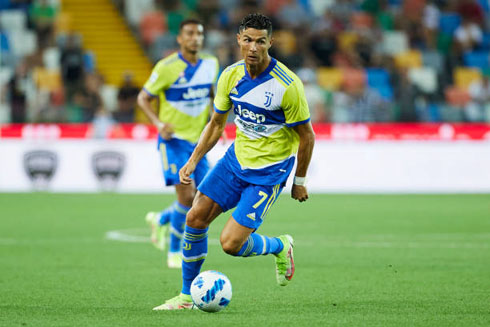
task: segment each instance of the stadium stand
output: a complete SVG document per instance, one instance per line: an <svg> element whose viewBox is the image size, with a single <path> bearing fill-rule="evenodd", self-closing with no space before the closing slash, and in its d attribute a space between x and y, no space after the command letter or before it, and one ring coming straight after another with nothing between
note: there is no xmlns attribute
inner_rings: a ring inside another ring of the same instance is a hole
<svg viewBox="0 0 490 327"><path fill-rule="evenodd" d="M61 122L81 122L83 115L72 115L87 108L87 103L102 103L101 109L115 114L119 109L117 95L126 74L131 73L135 87L141 87L155 62L178 48L175 38L180 22L186 17L198 17L205 22L207 51L217 55L222 69L238 59L235 42L236 28L241 17L248 12L260 11L269 15L274 21L276 42L270 53L296 71L308 71L309 81L323 93L324 101L316 101L314 120L320 122L354 122L360 117L352 114L355 110L344 103L355 103L355 94L350 89L355 86L377 94L390 111L390 120L401 121L489 121L490 114L468 115L465 106L472 103L469 87L483 83L490 74L490 0L406 0L346 0L342 1L320 0L220 0L215 1L187 0L164 1L158 0L48 0L23 1L2 0L0 4L0 79L1 85L0 122L12 122L11 82L17 78L30 81L25 96L25 121L44 122L54 117ZM80 54L82 74L67 85L63 57L70 38L78 45L68 53L75 62ZM102 101L88 101L85 78L95 76L100 86L96 96ZM490 100L478 100L482 112L490 112ZM42 115L52 106L65 113L60 115ZM27 73L16 77L17 66L26 64ZM53 27L47 29L34 21L42 17ZM372 114L363 115L367 119L376 119L375 107ZM143 121L137 114L134 120Z"/></svg>

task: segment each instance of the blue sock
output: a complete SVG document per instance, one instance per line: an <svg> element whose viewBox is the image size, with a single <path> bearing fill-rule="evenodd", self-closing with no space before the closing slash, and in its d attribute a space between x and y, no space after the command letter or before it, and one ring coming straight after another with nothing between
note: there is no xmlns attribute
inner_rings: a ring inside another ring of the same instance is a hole
<svg viewBox="0 0 490 327"><path fill-rule="evenodd" d="M208 229L198 229L190 227L186 225L184 233L182 270L183 282L182 293L190 295L190 287L193 280L199 273L202 265L207 255L208 241L207 233Z"/></svg>
<svg viewBox="0 0 490 327"><path fill-rule="evenodd" d="M174 211L174 207L176 203L179 203L176 200L173 204L165 209L160 213L160 217L159 222L160 226L164 225L170 222L171 217Z"/></svg>
<svg viewBox="0 0 490 327"><path fill-rule="evenodd" d="M248 238L236 256L244 256L242 257L254 256L272 254L276 254L283 250L283 244L279 238L274 237L270 237L261 235L254 232Z"/></svg>
<svg viewBox="0 0 490 327"><path fill-rule="evenodd" d="M190 208L185 206L181 204L176 201L174 204L172 214L170 218L170 241L169 252L181 252L181 242L184 230L186 215Z"/></svg>

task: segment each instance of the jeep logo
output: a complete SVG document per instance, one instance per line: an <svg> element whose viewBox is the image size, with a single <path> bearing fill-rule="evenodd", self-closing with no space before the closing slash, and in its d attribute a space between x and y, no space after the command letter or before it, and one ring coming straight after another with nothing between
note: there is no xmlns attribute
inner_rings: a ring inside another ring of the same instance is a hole
<svg viewBox="0 0 490 327"><path fill-rule="evenodd" d="M261 114L257 114L250 110L243 108L243 110L240 104L236 107L236 113L240 116L246 118L248 118L257 123L261 123L265 121L266 119L265 115Z"/></svg>
<svg viewBox="0 0 490 327"><path fill-rule="evenodd" d="M183 93L183 98L187 100L191 99L195 99L207 97L209 93L209 88L202 88L196 89L190 88L186 91L188 92Z"/></svg>

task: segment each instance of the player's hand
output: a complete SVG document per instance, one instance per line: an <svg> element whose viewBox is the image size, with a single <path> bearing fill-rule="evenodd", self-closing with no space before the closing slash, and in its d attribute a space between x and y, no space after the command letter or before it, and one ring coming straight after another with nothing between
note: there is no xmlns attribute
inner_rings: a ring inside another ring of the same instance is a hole
<svg viewBox="0 0 490 327"><path fill-rule="evenodd" d="M291 193L292 198L299 201L299 202L303 202L307 200L308 198L308 193L306 187L304 186L293 184L292 188Z"/></svg>
<svg viewBox="0 0 490 327"><path fill-rule="evenodd" d="M159 133L163 139L168 140L171 138L174 132L174 130L173 125L166 123L160 122L157 124L157 128Z"/></svg>
<svg viewBox="0 0 490 327"><path fill-rule="evenodd" d="M186 185L188 185L192 183L192 178L191 180L190 176L194 171L197 165L191 162L187 162L180 170L179 172L179 176L181 184Z"/></svg>

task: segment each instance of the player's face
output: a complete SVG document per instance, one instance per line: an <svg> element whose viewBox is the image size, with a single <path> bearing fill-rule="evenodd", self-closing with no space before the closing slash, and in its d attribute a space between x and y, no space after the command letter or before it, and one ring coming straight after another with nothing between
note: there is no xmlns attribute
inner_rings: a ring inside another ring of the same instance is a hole
<svg viewBox="0 0 490 327"><path fill-rule="evenodd" d="M237 36L237 40L240 47L241 54L244 59L246 64L251 65L259 65L265 61L268 57L268 51L272 44L272 38L268 35L267 30L260 30L252 28L247 28L239 33Z"/></svg>
<svg viewBox="0 0 490 327"><path fill-rule="evenodd" d="M182 28L178 36L177 35L177 40L180 46L182 51L193 53L197 53L202 47L204 38L203 26L200 24L185 24Z"/></svg>

